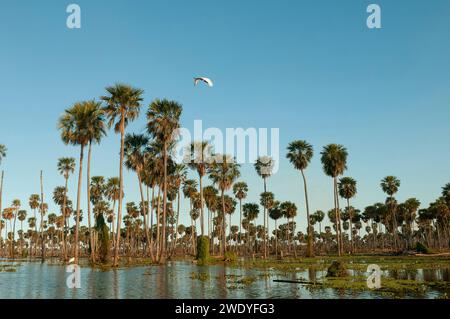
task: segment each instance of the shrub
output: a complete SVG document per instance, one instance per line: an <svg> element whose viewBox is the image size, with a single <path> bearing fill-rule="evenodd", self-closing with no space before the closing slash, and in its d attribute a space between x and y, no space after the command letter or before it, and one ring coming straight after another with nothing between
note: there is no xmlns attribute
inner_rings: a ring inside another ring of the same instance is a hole
<svg viewBox="0 0 450 319"><path fill-rule="evenodd" d="M346 268L343 262L337 261L333 261L331 265L328 269L326 277L344 277L348 275Z"/></svg>
<svg viewBox="0 0 450 319"><path fill-rule="evenodd" d="M235 262L237 261L237 257L235 253L231 251L227 251L229 252L225 252L224 261L227 262Z"/></svg>
<svg viewBox="0 0 450 319"><path fill-rule="evenodd" d="M430 252L430 250L423 244L419 242L417 242L416 246L416 250L418 253L429 254Z"/></svg>
<svg viewBox="0 0 450 319"><path fill-rule="evenodd" d="M210 258L209 251L209 238L206 236L199 236L197 240L197 254L196 258L200 264L203 264L208 262Z"/></svg>

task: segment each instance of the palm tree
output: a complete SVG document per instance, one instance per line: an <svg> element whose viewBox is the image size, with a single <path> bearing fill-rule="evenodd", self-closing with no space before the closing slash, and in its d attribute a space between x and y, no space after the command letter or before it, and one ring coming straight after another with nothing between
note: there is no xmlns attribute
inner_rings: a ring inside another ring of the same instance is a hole
<svg viewBox="0 0 450 319"><path fill-rule="evenodd" d="M321 224L325 216L325 213L323 211L319 210L314 213L314 215L315 221L319 223L319 235L321 232Z"/></svg>
<svg viewBox="0 0 450 319"><path fill-rule="evenodd" d="M1 173L0 182L0 212L2 212L2 198L3 186L4 172L2 169ZM1 144L0 145L0 165L2 161L2 160L6 157L7 149L5 145ZM1 239L1 235L0 237Z"/></svg>
<svg viewBox="0 0 450 319"><path fill-rule="evenodd" d="M180 211L181 193L181 187L186 180L187 178L187 167L183 164L177 164L175 168L175 172L172 176L174 181L174 187L176 188L177 192L177 202L176 225L174 229L178 230L179 220ZM176 231L174 233L174 241L173 245L172 250L174 253L176 247L178 231Z"/></svg>
<svg viewBox="0 0 450 319"><path fill-rule="evenodd" d="M294 219L296 217L297 213L297 208L295 204L291 202L287 201L280 204L280 209L283 215L287 220L288 222L287 224L288 228L287 230L288 234L289 234L290 229L294 235L295 232L295 228ZM288 241L290 241L290 246L292 246L293 238L292 237L288 238ZM296 250L294 246L294 255L296 255ZM291 230L291 225L292 225L292 229Z"/></svg>
<svg viewBox="0 0 450 319"><path fill-rule="evenodd" d="M275 224L274 232L275 240L275 246L276 258L278 258L278 229L277 222L283 215L283 213L280 208L279 202L275 202L272 206L269 211L269 217L274 220Z"/></svg>
<svg viewBox="0 0 450 319"><path fill-rule="evenodd" d="M393 195L397 193L400 186L400 181L397 177L393 176L387 176L381 181L380 185L384 193L385 192L389 197L389 203L390 201L391 205L388 205L390 215L392 216L393 235L394 241L394 246L396 250L398 248L397 237L397 222L396 209L396 205L392 205L394 203L394 199Z"/></svg>
<svg viewBox="0 0 450 319"><path fill-rule="evenodd" d="M124 190L123 181L124 145L125 139L125 129L128 123L136 119L139 115L142 100L143 90L134 88L123 84L116 84L116 85L105 88L109 95L101 97L101 98L106 104L104 111L108 119L108 124L110 128L114 125L115 132L120 134L121 138L120 143L119 183L119 194L123 194ZM119 195L118 203L117 234L114 252L113 266L117 267L118 265L120 240L120 233L122 218L122 201L123 197Z"/></svg>
<svg viewBox="0 0 450 319"><path fill-rule="evenodd" d="M208 142L193 142L189 147L189 152L186 153L189 154L189 158L187 158L188 165L191 169L196 170L199 176L200 199L201 203L200 212L200 219L201 233L204 237L204 202L202 180L203 176L206 174L207 168L207 164L210 160L212 147Z"/></svg>
<svg viewBox="0 0 450 319"><path fill-rule="evenodd" d="M19 208L20 210L21 203L19 199L14 199L12 203L12 208L13 208L15 212L14 213L13 232L13 236L12 240L14 243L15 239L15 229L16 221L18 214ZM14 258L14 248L11 253L12 253L12 257Z"/></svg>
<svg viewBox="0 0 450 319"><path fill-rule="evenodd" d="M338 184L339 194L341 197L347 200L347 210L349 214L349 225L351 237L350 238L350 252L352 253L354 248L353 237L353 228L352 224L353 216L353 209L351 209L350 204L350 199L354 197L356 195L357 191L357 185L356 180L350 177L344 177L340 179Z"/></svg>
<svg viewBox="0 0 450 319"><path fill-rule="evenodd" d="M144 195L142 185L142 173L145 163L145 156L144 152L149 142L148 138L142 134L127 134L125 138L124 149L126 159L125 164L127 168L135 171L137 175L141 200L141 203L144 203ZM148 250L153 261L153 252L149 244L150 240L149 231L147 221L147 209L146 205L142 205L144 222L145 236Z"/></svg>
<svg viewBox="0 0 450 319"><path fill-rule="evenodd" d="M64 223L66 227L66 220L65 215L66 215L67 193L68 182L70 175L70 174L74 173L75 167L75 158L64 157L59 159L57 164L57 168L60 174L64 176L65 182L64 192L61 212L64 217ZM67 261L67 254L66 245L65 230L63 233L63 241L64 261Z"/></svg>
<svg viewBox="0 0 450 319"><path fill-rule="evenodd" d="M251 222L255 220L258 217L259 213L259 208L258 204L254 203L247 203L243 205L243 215L245 219L246 222L248 222L248 226L246 231L247 235L247 244L249 252L250 252L250 230ZM244 224L246 224L244 222L243 220L243 224ZM244 225L244 229L245 227L245 225Z"/></svg>
<svg viewBox="0 0 450 319"><path fill-rule="evenodd" d="M218 192L218 190L212 186L208 186L204 188L203 193L206 206L208 210L208 235L210 238L210 243L212 254L214 254L214 236L210 235L213 233L212 230L212 223L213 219L211 215L214 215L217 210L218 202L217 198Z"/></svg>
<svg viewBox="0 0 450 319"><path fill-rule="evenodd" d="M304 171L310 163L314 153L312 145L307 142L303 140L296 140L298 141L291 142L287 148L288 152L286 156L297 170L300 170L303 180L304 189L305 197L305 201L307 216L307 232L308 236L307 257L314 257L313 234L313 230L311 224L308 196L306 179Z"/></svg>
<svg viewBox="0 0 450 319"><path fill-rule="evenodd" d="M246 198L247 197L248 189L248 185L244 182L238 182L233 185L233 191L234 195L239 201L240 208L239 215L239 225L238 232L241 233L242 219L242 200Z"/></svg>
<svg viewBox="0 0 450 319"><path fill-rule="evenodd" d="M221 193L222 212L226 211L225 210L225 191L229 190L232 186L236 179L240 177L239 164L235 163L234 158L229 155L217 154L211 164L208 168L209 177L213 183L213 184L217 186ZM226 250L226 242L225 219L223 215L222 222L222 253L225 254Z"/></svg>
<svg viewBox="0 0 450 319"><path fill-rule="evenodd" d="M267 191L267 180L272 174L274 165L274 161L271 157L267 156L260 156L262 157L258 157L254 165L256 171L259 176L263 179L264 187L264 193L268 192ZM266 226L268 223L267 214L267 210L265 206L264 208L264 217L263 215L264 221L264 230L265 232L267 228ZM264 248L264 258L267 258L267 244L266 237L268 236L264 236L263 242Z"/></svg>
<svg viewBox="0 0 450 319"><path fill-rule="evenodd" d="M113 246L115 247L114 226L115 203L119 200L120 194L120 179L117 177L112 177L107 180L105 193L106 191L106 197L113 203L112 207L111 222L112 227L111 228L111 234ZM122 191L122 196L123 198L124 194Z"/></svg>
<svg viewBox="0 0 450 319"><path fill-rule="evenodd" d="M84 149L92 140L97 138L94 134L93 129L93 125L100 125L98 123L103 121L103 112L98 107L97 103L91 101L86 102L80 102L75 104L70 108L65 110L64 115L59 120L58 126L61 131L61 135L62 141L66 144L76 145L80 146L79 169L77 197L77 210L75 230L75 239L74 252L75 264L78 264L79 231L80 216L82 173L84 154Z"/></svg>
<svg viewBox="0 0 450 319"><path fill-rule="evenodd" d="M347 168L346 163L348 154L346 149L344 146L336 144L329 144L323 148L323 150L321 153L321 160L325 174L333 178L334 208L335 212L336 226L336 231L338 247L338 255L341 256L343 247L342 246L342 236L341 231L339 201L338 197L337 182L337 177L342 174Z"/></svg>
<svg viewBox="0 0 450 319"><path fill-rule="evenodd" d="M27 211L25 210L19 210L17 216L18 220L19 218L21 228L20 229L20 230L23 234L23 222L26 218L27 214ZM22 255L22 239L19 248L20 246L20 255Z"/></svg>
<svg viewBox="0 0 450 319"><path fill-rule="evenodd" d="M182 105L176 102L163 99L164 100L155 99L150 105L147 114L147 121L148 119L147 128L149 134L162 144L163 166L163 220L161 253L159 262L165 262L166 255L165 242L167 203L167 180L168 158L169 152L176 137L176 132L180 125L180 118L182 111Z"/></svg>
<svg viewBox="0 0 450 319"><path fill-rule="evenodd" d="M90 184L91 180L90 176L90 172L92 148L92 143L100 144L101 139L106 135L104 113L100 102L92 101L86 102L88 108L92 110L92 114L89 118L89 123L87 123L87 129L89 132L89 145L88 149L87 170L87 208L88 220L89 238L91 249L91 254L90 258L91 262L95 263L94 242L94 237L91 232L94 230L91 226L91 191Z"/></svg>
<svg viewBox="0 0 450 319"><path fill-rule="evenodd" d="M412 241L413 223L416 218L416 214L421 204L419 200L415 198L409 198L404 202L404 206L406 211L405 222L406 220L407 228L408 244L411 248L412 246Z"/></svg>

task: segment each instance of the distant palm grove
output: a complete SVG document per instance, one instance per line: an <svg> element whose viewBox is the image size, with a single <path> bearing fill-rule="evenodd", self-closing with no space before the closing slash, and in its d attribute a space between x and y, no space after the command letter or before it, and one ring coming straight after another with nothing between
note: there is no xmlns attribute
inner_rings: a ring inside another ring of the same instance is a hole
<svg viewBox="0 0 450 319"><path fill-rule="evenodd" d="M381 177L379 187L386 195L386 201L359 208L352 206L352 200L357 193L357 180L345 176L348 154L344 145L332 144L324 146L319 155L325 174L330 177L334 205L326 212L314 210L308 202L308 167L315 154L312 145L301 139L291 142L286 148L286 156L298 174L292 178L300 178L298 193L303 205L299 208L291 201L280 202L267 186L274 164L270 157L260 157L254 164L255 172L261 179L261 185L249 185L240 178L240 167L229 154L214 154L209 141L195 141L190 147L188 161L184 164L175 163L172 153L176 143L182 108L180 103L165 99L153 100L146 110L146 133L142 134L127 132L127 125L143 113L143 91L120 83L107 88L104 96L99 99L76 103L64 111L58 122L62 142L79 148L79 158L62 157L55 162L55 167L61 175L61 184L54 189L51 195L45 193L42 186L44 177L41 171L41 187L27 199L16 199L9 203L2 202L5 172L1 171L0 192L0 253L3 258L56 258L63 262L84 258L94 264L110 264L118 267L120 259L147 258L154 263L163 263L172 257L196 257L203 248L219 259L229 255L264 258L311 257L318 255L341 255L383 252L398 253L414 250L419 246L439 251L448 249L450 238L450 183L442 187L442 196L431 203L422 203L414 197L398 203L395 196L402 182L394 176ZM113 176L96 176L91 170L91 161L95 161L94 152L111 127L118 136L120 155L120 164ZM139 202L125 202L124 168L132 172L139 190ZM246 201L249 186L264 190L258 203ZM68 198L68 186L71 180L76 181L77 193L76 198ZM0 166L7 158L7 147L0 144ZM48 203L51 199L60 209L56 212L49 212ZM231 214L239 214L239 224L232 225ZM296 222L300 219L306 222L306 229L299 229ZM189 211L181 209L181 201L188 201ZM188 179L188 169L195 173L196 179ZM87 188L87 198L82 198L81 191ZM323 227L326 218L332 226ZM185 225L180 222L182 218L191 222Z"/></svg>

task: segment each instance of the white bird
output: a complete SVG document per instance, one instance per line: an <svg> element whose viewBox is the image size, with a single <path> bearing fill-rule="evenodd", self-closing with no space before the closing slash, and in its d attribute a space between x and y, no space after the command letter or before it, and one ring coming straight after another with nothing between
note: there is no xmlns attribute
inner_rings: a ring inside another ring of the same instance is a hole
<svg viewBox="0 0 450 319"><path fill-rule="evenodd" d="M75 258L71 258L69 261L69 264L73 263L75 260Z"/></svg>
<svg viewBox="0 0 450 319"><path fill-rule="evenodd" d="M211 79L204 77L198 77L194 78L194 85L196 86L199 82L203 82L207 84L209 87L213 87L213 81Z"/></svg>

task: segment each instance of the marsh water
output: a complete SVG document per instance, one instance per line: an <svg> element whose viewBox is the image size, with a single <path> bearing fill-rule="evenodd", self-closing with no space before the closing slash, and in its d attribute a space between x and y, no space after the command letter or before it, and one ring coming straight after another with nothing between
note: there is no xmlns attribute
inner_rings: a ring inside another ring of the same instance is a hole
<svg viewBox="0 0 450 319"><path fill-rule="evenodd" d="M141 266L105 271L80 267L80 289L72 289L67 287L66 282L70 274L66 272L66 267L55 263L48 263L17 261L0 261L0 266L9 267L15 270L0 272L0 298L64 299L69 298L98 298L105 299L114 298L127 299L146 298L144 299L163 298L260 298L266 299L279 298L384 298L387 296L371 291L357 292L338 289L312 288L308 285L274 282L274 280L305 280L310 281L319 280L326 275L324 271L309 270L292 273L279 273L275 271L232 267L227 267L222 265L206 266L200 266L187 262L170 262L164 266ZM419 281L450 281L450 269L419 270L410 271L392 271L382 274L397 279L409 279ZM393 296L404 298L436 298L443 292L428 290L424 293ZM365 273L352 273L359 276Z"/></svg>

